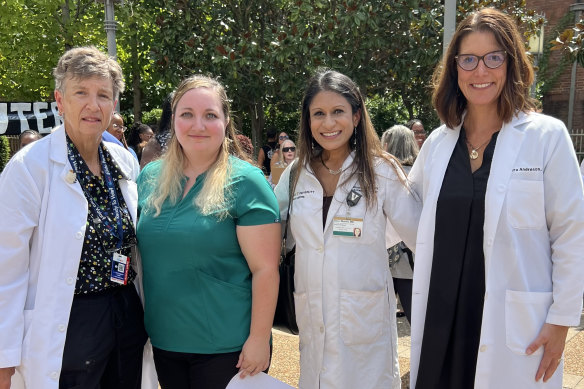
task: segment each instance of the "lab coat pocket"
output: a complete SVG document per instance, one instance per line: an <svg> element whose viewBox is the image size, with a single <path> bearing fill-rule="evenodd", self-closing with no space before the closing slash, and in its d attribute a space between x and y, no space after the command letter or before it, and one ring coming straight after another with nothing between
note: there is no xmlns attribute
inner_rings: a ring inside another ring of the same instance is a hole
<svg viewBox="0 0 584 389"><path fill-rule="evenodd" d="M511 226L517 229L539 229L545 227L546 224L544 198L544 190L543 181L535 181L514 179L510 181L507 196L507 213Z"/></svg>
<svg viewBox="0 0 584 389"><path fill-rule="evenodd" d="M538 335L545 321L553 299L552 292L528 292L507 290L505 302L505 319L506 343L508 348L519 355L525 355L525 350ZM533 355L543 354L543 349L541 346Z"/></svg>
<svg viewBox="0 0 584 389"><path fill-rule="evenodd" d="M365 291L341 290L340 301L340 321L341 337L346 345L371 344L381 337L384 327L384 323L389 329L389 322L384 321L388 316L389 308L387 304L387 295L385 290L373 291Z"/></svg>

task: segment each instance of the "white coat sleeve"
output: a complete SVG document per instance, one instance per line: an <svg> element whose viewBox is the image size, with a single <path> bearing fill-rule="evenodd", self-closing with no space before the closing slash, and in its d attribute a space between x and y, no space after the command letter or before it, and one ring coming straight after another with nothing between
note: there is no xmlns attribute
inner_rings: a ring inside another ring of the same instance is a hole
<svg viewBox="0 0 584 389"><path fill-rule="evenodd" d="M0 203L0 327L0 367L10 367L20 365L22 344L24 335L24 312L28 286L29 272L30 239L34 230L37 226L40 212L41 196L37 184L26 167L22 160L13 158L7 165L0 176L0 192L2 196Z"/></svg>
<svg viewBox="0 0 584 389"><path fill-rule="evenodd" d="M286 220L287 213L289 200L289 181L292 163L282 173L278 183L275 187L274 190L278 202L282 221Z"/></svg>
<svg viewBox="0 0 584 389"><path fill-rule="evenodd" d="M385 191L386 195L383 207L385 213L395 230L407 246L414 251L416 240L417 231L421 210L421 204L418 197L412 190L409 185L403 172L398 166L389 166L388 179L385 180ZM399 173L401 180L397 177ZM396 167L397 172L393 171Z"/></svg>
<svg viewBox="0 0 584 389"><path fill-rule="evenodd" d="M549 309L546 321L551 324L564 325L579 325L582 308L582 299L584 288L584 191L580 172L572 143L567 132L564 128L556 143L550 145L551 152L544 170L544 189L545 211L551 246L553 297L553 302Z"/></svg>

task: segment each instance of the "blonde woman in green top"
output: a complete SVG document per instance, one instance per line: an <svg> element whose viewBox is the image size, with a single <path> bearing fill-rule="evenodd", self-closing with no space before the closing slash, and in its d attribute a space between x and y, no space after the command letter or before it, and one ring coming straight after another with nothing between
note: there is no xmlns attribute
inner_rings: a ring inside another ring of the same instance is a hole
<svg viewBox="0 0 584 389"><path fill-rule="evenodd" d="M278 287L278 264L280 241L279 211L276 199L261 170L244 161L230 116L228 101L223 86L210 77L194 76L182 82L174 94L172 105L172 136L168 151L161 159L146 166L138 179L140 217L137 232L144 268L145 324L153 345L156 366L162 388L187 388L198 387L224 389L234 374L253 375L268 368L270 357L270 338Z"/></svg>

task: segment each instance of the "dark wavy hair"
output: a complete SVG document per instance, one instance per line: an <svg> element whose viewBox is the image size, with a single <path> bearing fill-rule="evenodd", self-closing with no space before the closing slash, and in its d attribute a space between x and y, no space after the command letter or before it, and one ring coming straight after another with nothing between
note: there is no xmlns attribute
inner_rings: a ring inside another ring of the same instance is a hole
<svg viewBox="0 0 584 389"><path fill-rule="evenodd" d="M313 138L310 123L310 106L314 98L319 92L326 91L334 92L343 96L351 106L352 114L360 112L360 119L349 141L350 149L355 152L354 166L349 179L356 173L363 194L369 207L375 203L375 182L374 157L381 157L394 162L393 167L399 166L399 162L391 156L383 152L379 138L373 126L361 93L357 85L346 75L330 69L320 69L309 81L302 101L297 156L302 167L310 163L311 159L322 154L322 146ZM296 174L293 181L295 186L298 179L300 169L296 169Z"/></svg>
<svg viewBox="0 0 584 389"><path fill-rule="evenodd" d="M534 80L534 73L532 65L526 54L525 45L517 26L513 19L502 12L492 8L484 8L467 16L458 26L445 55L435 71L433 77L434 92L432 98L432 102L440 118L448 127L453 128L461 123L463 114L467 106L467 100L459 88L457 80L458 68L454 57L459 54L460 42L469 34L475 32L489 32L493 33L497 42L506 53L506 60L507 72L506 81L498 101L498 111L501 119L505 122L509 122L517 111L528 112L536 109L536 101L530 97L530 87Z"/></svg>

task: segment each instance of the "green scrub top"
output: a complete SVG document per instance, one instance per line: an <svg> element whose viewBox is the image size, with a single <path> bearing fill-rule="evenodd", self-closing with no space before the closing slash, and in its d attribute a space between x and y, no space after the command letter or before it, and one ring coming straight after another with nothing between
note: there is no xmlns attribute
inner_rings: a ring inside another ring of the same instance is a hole
<svg viewBox="0 0 584 389"><path fill-rule="evenodd" d="M227 186L229 216L221 219L213 215L202 215L193 202L202 187L207 174L200 175L186 196L175 205L165 200L160 214L155 217L154 211L146 208L147 198L156 188L163 161L157 161L147 165L137 179L139 200L138 208L140 213L137 229L137 235L143 266L143 280L145 303L145 325L154 347L169 351L203 354L227 353L241 350L249 334L251 318L251 272L239 245L236 233L236 226L252 226L279 222L279 209L275 195L260 169L234 157L229 157L230 175Z"/></svg>

